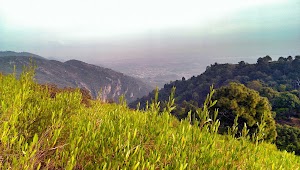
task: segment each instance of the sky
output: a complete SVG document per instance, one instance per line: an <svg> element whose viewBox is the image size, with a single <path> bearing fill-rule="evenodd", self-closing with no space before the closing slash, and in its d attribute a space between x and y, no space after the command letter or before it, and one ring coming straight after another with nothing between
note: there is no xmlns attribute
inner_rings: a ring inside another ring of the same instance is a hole
<svg viewBox="0 0 300 170"><path fill-rule="evenodd" d="M19 52L24 51L31 52L46 57L54 57L61 60L77 59L89 62L98 62L120 60L136 60L146 58L163 59L171 59L191 57L203 59L212 58L216 60L220 59L235 58L240 62L240 58L248 58L267 55L276 56L300 55L300 0L188 0L52 0L0 0L0 51L10 50Z"/></svg>

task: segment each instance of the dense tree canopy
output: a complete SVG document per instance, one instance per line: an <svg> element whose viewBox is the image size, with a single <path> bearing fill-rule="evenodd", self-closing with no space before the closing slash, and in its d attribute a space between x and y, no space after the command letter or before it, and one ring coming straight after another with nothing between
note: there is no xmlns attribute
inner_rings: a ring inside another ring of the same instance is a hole
<svg viewBox="0 0 300 170"><path fill-rule="evenodd" d="M234 123L234 119L237 115L239 118L239 125L243 126L245 122L248 128L249 128L251 133L255 133L259 125L257 124L266 123L266 133L264 138L271 141L276 138L276 132L275 121L272 115L271 107L267 98L261 97L257 91L250 89L243 85L238 83L230 83L230 85L221 87L222 88L217 89L214 99L218 101L215 107L219 109L219 118L221 122L221 126L223 126L223 130L226 130L227 127L231 127ZM239 129L242 130L242 128Z"/></svg>
<svg viewBox="0 0 300 170"><path fill-rule="evenodd" d="M295 152L295 154L300 155L300 129L298 128L293 127L285 125L277 125L277 129L278 135L276 142L277 147L282 150L286 150L290 152Z"/></svg>

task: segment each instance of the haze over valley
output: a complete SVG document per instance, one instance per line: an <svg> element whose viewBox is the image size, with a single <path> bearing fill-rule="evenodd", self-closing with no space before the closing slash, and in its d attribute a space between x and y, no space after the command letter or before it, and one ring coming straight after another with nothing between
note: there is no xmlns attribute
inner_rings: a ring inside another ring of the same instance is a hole
<svg viewBox="0 0 300 170"><path fill-rule="evenodd" d="M131 73L127 68L133 64L142 65L171 65L171 63L187 63L183 73L174 73L180 77L184 74L188 77L195 73L193 65L200 66L200 71L204 71L206 66L215 62L231 62L236 63L242 60L249 62L254 61L259 57L269 55L275 58L282 56L294 56L299 54L300 38L299 28L300 24L300 2L296 0L248 0L244 1L236 0L220 1L216 0L208 1L195 0L185 1L180 0L150 1L131 0L122 2L116 0L108 1L89 0L85 2L66 0L62 1L58 0L46 1L28 0L24 1L12 0L1 0L0 11L0 51L13 51L20 52L25 51L40 55L46 58L54 58L61 61L74 59L98 65L109 64L116 68L120 66L122 70ZM172 70L174 68L167 68L167 72ZM148 68L152 70L157 68Z"/></svg>

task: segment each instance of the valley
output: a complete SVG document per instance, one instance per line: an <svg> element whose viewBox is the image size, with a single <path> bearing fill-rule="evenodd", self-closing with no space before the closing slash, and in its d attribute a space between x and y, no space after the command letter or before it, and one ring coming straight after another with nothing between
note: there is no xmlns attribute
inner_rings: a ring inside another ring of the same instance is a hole
<svg viewBox="0 0 300 170"><path fill-rule="evenodd" d="M144 59L146 58L126 59L117 59L113 61L108 60L100 62L98 65L104 65L108 67L121 72L128 75L138 78L149 84L153 87L157 87L161 88L166 84L176 80L180 80L183 78L188 79L192 77L200 74L205 71L206 67L217 62L220 63L236 63L241 60L245 61L249 63L255 63L258 57L254 56L248 57L206 57L205 61L202 57L193 56L195 57L188 56L190 57L175 57L171 59L159 58L152 58ZM274 58L280 57L281 56L275 55Z"/></svg>

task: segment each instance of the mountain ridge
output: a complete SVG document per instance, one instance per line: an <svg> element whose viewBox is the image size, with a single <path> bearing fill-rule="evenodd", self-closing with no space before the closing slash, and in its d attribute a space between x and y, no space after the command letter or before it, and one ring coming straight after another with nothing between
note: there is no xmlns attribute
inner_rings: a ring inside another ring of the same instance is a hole
<svg viewBox="0 0 300 170"><path fill-rule="evenodd" d="M90 91L91 95L95 98L98 97L98 92L101 91L101 96L100 96L102 100L109 100L118 101L118 99L123 93L125 96L125 98L129 103L139 97L146 95L152 88L142 81L111 69L98 66L90 64L74 59L63 62L55 60L49 60L40 56L34 54L30 57L31 53L24 52L18 53L10 51L6 52L0 52L0 72L8 73L12 73L14 70L14 65L16 68L16 74L19 75L22 71L24 65L30 65L32 59L34 64L37 66L35 72L36 72L35 79L41 84L54 84L60 87L75 87L84 88Z"/></svg>
<svg viewBox="0 0 300 170"><path fill-rule="evenodd" d="M42 56L27 52L22 52L6 51L0 51L0 57L8 57L13 56L28 57L33 57L43 59L47 59L43 57Z"/></svg>

